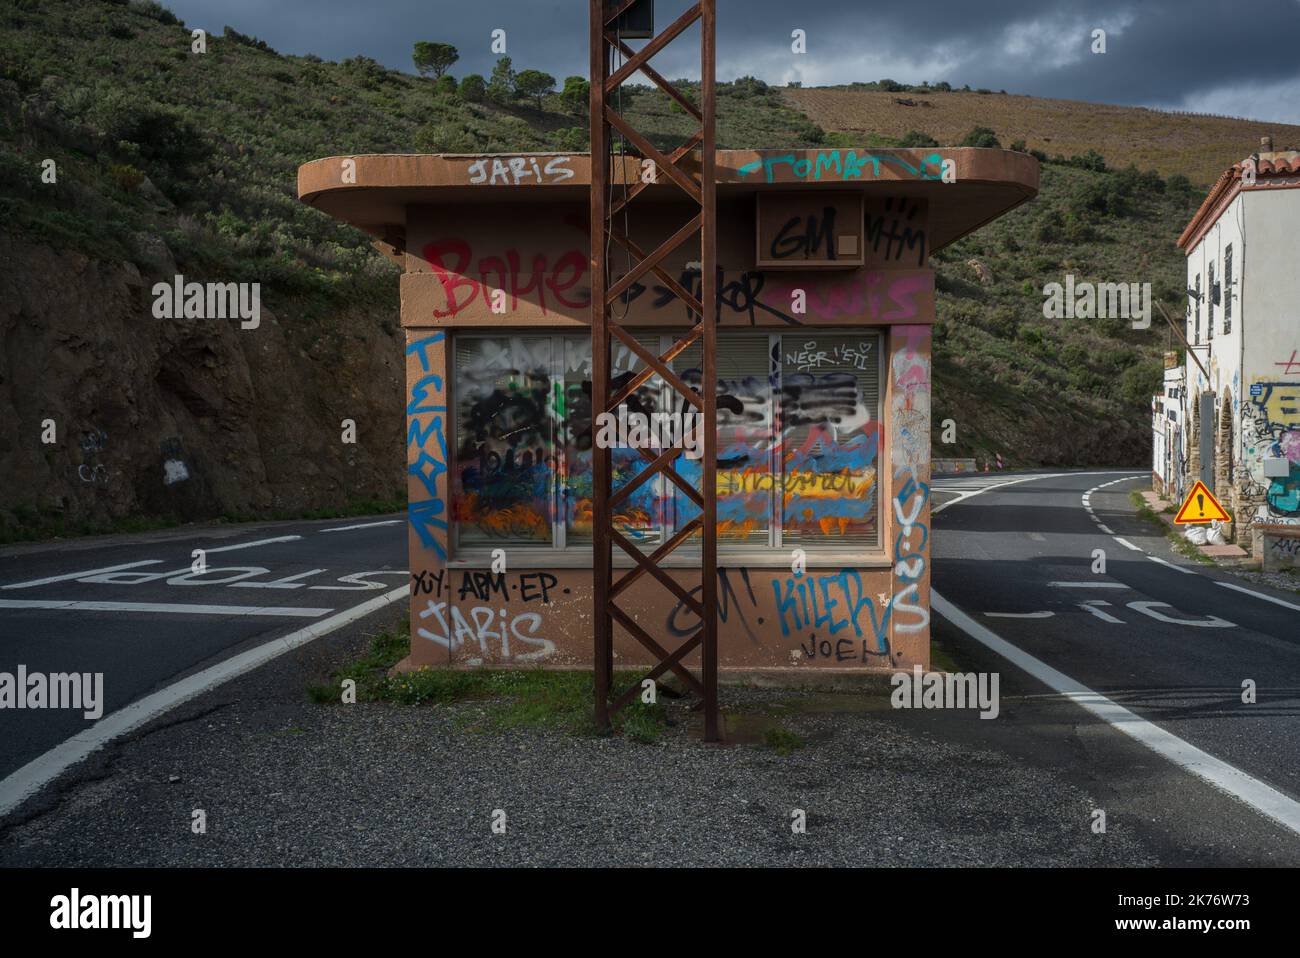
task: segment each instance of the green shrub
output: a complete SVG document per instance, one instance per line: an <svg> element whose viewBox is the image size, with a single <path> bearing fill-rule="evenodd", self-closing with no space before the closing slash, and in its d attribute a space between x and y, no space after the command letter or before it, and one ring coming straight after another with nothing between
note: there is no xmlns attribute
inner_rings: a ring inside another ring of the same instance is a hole
<svg viewBox="0 0 1300 958"><path fill-rule="evenodd" d="M554 133L552 138L557 149L566 152L582 152L588 150L590 144L588 132L584 127L575 126L557 129Z"/></svg>
<svg viewBox="0 0 1300 958"><path fill-rule="evenodd" d="M471 103L481 103L487 99L487 85L485 79L480 74L469 74L460 81L458 92L461 99Z"/></svg>
<svg viewBox="0 0 1300 958"><path fill-rule="evenodd" d="M587 79L579 76L570 76L565 79L560 99L565 109L570 113L581 114L589 111L590 84Z"/></svg>
<svg viewBox="0 0 1300 958"><path fill-rule="evenodd" d="M914 130L910 130L901 138L898 145L905 148L913 148L936 147L940 145L937 140L925 133Z"/></svg>
<svg viewBox="0 0 1300 958"><path fill-rule="evenodd" d="M1001 145L994 131L986 127L976 127L971 130L958 145L965 147L1000 148Z"/></svg>
<svg viewBox="0 0 1300 958"><path fill-rule="evenodd" d="M130 164L114 164L109 167L108 172L109 177L119 189L129 193L134 192L144 180L145 176L143 172Z"/></svg>

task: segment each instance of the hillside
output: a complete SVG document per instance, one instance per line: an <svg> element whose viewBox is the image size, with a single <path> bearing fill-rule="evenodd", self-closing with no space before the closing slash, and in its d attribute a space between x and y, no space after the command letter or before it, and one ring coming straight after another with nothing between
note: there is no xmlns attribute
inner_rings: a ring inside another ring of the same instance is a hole
<svg viewBox="0 0 1300 958"><path fill-rule="evenodd" d="M944 143L956 142L975 126L994 129L1004 144L1020 141L1051 156L1074 157L1096 149L1114 167L1133 163L1143 169L1154 169L1164 177L1180 172L1197 185L1208 188L1225 167L1253 151L1263 135L1272 134L1276 145L1300 144L1300 126L1200 115L1164 112L1141 108L998 93L961 91L887 92L831 88L781 89L782 98L827 131L901 137L911 130L922 130Z"/></svg>
<svg viewBox="0 0 1300 958"><path fill-rule="evenodd" d="M206 55L191 54L189 30L156 3L97 0L16 0L0 16L0 253L7 265L0 281L0 453L0 538L108 528L129 520L283 515L390 507L400 500L404 465L396 268L372 249L366 238L295 201L296 168L309 159L337 153L574 150L585 144L584 118L555 94L540 103L474 101L361 56L338 63L281 55L235 29L209 39ZM1183 262L1173 242L1200 198L1182 179L1101 169L1095 156L1080 165L1046 164L1040 198L935 258L939 276L935 417L958 420L958 444L935 454L1000 454L1012 464L1134 464L1147 460L1149 404L1166 338L1157 319L1146 332L1100 322L1054 323L1041 319L1042 285L1072 270L1079 278L1148 281L1180 312ZM777 90L743 77L719 90L719 146L731 148L792 147L841 142L896 143L895 127L848 135L795 109L807 91ZM251 335L234 324L160 323L149 315L147 289L180 271L187 278L262 282L263 328ZM658 91L632 90L624 107L663 146L679 138L689 123ZM975 120L968 116L951 134L919 118L906 126L951 143L963 138ZM1159 145L1159 127L1141 132L1149 111L1131 110L1132 141ZM1166 158L1168 171L1205 179L1185 152ZM40 445L41 421L59 422L59 444ZM357 444L340 443L340 423L356 420ZM58 183L41 183L41 162L56 160ZM1250 137L1215 161L1222 165L1250 150ZM1130 153L1101 150L1111 167L1128 164ZM1006 146L1018 128L988 123ZM172 460L183 462L188 479L175 484Z"/></svg>

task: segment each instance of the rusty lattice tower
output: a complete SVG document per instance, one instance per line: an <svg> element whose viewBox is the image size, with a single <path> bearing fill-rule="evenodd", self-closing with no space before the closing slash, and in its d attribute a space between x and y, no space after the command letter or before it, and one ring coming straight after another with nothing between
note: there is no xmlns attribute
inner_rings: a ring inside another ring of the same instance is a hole
<svg viewBox="0 0 1300 958"><path fill-rule="evenodd" d="M592 303L591 307L593 432L598 413L613 413L656 374L681 398L685 410L700 413L703 431L700 489L696 488L673 468L685 449L680 445L660 450L640 449L641 469L614 490L610 449L593 446L594 510L595 686L597 723L607 728L610 716L640 695L641 682L618 694L612 689L615 622L655 656L657 663L640 681L672 671L703 699L705 740L718 741L720 734L717 698L716 389L715 42L715 0L699 0L655 36L651 34L651 0L590 0L591 220ZM701 511L648 556L620 531L616 519L620 504L655 475L660 474ZM660 356L647 349L614 318L636 281L651 273L688 306L693 324ZM614 108L620 85L640 71L700 124L698 129L670 154L661 152ZM620 595L643 575L649 575L701 619L700 629L670 650L618 606ZM628 222L629 207L654 181L678 187L699 210L648 253L615 218ZM698 21L700 25L700 93L698 106L648 64L651 58ZM700 553L698 599L659 564L664 557L689 543L696 536ZM699 299L662 266L667 256L698 237L701 275ZM644 362L644 368L611 391L611 341L616 341ZM674 357L698 343L703 355L699 393L668 368ZM610 252L615 242L627 253L629 268L615 280L609 275ZM631 558L633 566L616 578L612 552L614 545ZM629 176L622 156L630 149L636 157L636 170L651 170L651 176ZM703 675L697 678L682 661L699 647ZM613 133L620 135L620 163L612 167ZM629 38L649 39L637 52L627 44Z"/></svg>

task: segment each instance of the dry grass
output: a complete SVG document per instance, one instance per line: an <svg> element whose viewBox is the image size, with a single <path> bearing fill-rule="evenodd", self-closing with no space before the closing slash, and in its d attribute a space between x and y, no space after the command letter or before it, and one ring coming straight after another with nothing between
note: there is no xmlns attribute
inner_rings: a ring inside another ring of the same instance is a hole
<svg viewBox="0 0 1300 958"><path fill-rule="evenodd" d="M1197 115L1167 113L1141 108L1011 95L966 92L898 93L812 88L780 90L788 103L800 109L825 130L899 138L912 129L927 133L946 146L957 142L976 125L994 129L1004 147L1021 138L1028 147L1068 157L1095 148L1113 168L1134 163L1141 169L1155 169L1165 176L1181 172L1195 184L1208 187L1229 164L1237 162L1257 148L1261 135L1272 134L1276 147L1300 146L1300 126ZM916 106L898 105L896 99L911 99Z"/></svg>

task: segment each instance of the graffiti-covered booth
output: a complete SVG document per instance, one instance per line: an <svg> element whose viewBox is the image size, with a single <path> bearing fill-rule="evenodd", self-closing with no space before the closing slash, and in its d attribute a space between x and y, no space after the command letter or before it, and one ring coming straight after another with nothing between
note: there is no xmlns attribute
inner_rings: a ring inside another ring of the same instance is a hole
<svg viewBox="0 0 1300 958"><path fill-rule="evenodd" d="M1026 154L984 149L841 151L719 151L717 203L718 574L719 662L723 670L929 667L931 330L936 314L931 254L1035 195L1038 164ZM403 262L400 314L405 337L412 653L405 666L501 663L588 668L593 656L589 155L536 154L476 156L368 155L319 159L299 169L301 199L374 235L381 249ZM620 503L619 530L649 553L695 515L695 506L660 476ZM692 321L681 302L649 277L626 291L621 321L658 355ZM642 578L619 602L651 635L685 638L699 628L699 618ZM649 249L684 220L675 186L650 185L629 224L633 240ZM627 404L638 411L671 413L671 392L656 375ZM697 345L673 358L672 371L688 384L700 382L701 357ZM698 588L698 566L679 548L665 564L686 588ZM616 666L648 663L641 646L616 629ZM616 341L611 361L615 379L638 371L639 358ZM668 271L699 296L699 265L681 257ZM635 450L613 450L615 486L634 470ZM640 182L641 169L631 161L614 171L614 189ZM686 459L677 470L700 483L699 466ZM611 277L627 271L614 256Z"/></svg>

